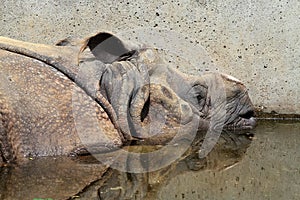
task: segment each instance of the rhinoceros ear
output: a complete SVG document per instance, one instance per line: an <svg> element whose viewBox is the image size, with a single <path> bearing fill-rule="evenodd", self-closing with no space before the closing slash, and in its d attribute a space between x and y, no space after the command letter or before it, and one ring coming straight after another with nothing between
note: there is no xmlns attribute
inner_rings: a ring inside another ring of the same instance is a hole
<svg viewBox="0 0 300 200"><path fill-rule="evenodd" d="M92 53L96 58L104 63L111 63L115 61L124 60L131 57L131 56L135 54L138 49L138 45L135 45L128 42L123 42L122 40L115 36L109 33L105 32L101 32L85 40L85 44L81 47L81 52L85 50L87 48L89 48Z"/></svg>

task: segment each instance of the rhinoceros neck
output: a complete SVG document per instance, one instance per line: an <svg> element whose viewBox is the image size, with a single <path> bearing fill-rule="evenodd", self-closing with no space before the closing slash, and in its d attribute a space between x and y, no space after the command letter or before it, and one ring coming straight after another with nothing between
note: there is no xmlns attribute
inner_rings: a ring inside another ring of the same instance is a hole
<svg viewBox="0 0 300 200"><path fill-rule="evenodd" d="M113 109L110 103L102 96L100 92L95 93L88 88L86 86L85 80L78 76L79 70L79 54L81 46L55 46L25 42L4 37L0 37L0 49L38 60L52 67L60 72L77 85L89 96L97 102L105 111L108 115L115 127L119 131L120 137L124 140L121 134L117 123L115 111Z"/></svg>
<svg viewBox="0 0 300 200"><path fill-rule="evenodd" d="M41 61L54 68L62 73L71 80L75 82L78 68L76 67L78 63L77 55L79 50L75 47L68 47L54 46L41 44L37 44L26 42L16 40L4 37L0 37L0 49L4 50Z"/></svg>

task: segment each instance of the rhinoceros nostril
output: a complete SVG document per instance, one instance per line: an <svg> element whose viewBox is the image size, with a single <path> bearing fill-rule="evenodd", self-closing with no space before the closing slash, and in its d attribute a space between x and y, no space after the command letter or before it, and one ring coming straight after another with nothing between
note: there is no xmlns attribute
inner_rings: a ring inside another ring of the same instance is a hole
<svg viewBox="0 0 300 200"><path fill-rule="evenodd" d="M254 112L255 111L252 110L248 111L245 113L238 115L242 118L249 119L252 117L254 117Z"/></svg>

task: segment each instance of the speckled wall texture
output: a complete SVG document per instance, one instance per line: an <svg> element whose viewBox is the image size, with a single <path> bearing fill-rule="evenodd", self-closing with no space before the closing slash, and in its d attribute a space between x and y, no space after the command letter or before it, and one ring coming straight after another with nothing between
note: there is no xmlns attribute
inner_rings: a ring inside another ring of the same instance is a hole
<svg viewBox="0 0 300 200"><path fill-rule="evenodd" d="M101 0L103 1L83 0L74 1L68 0L16 0L12 1L2 0L0 6L0 35L27 41L51 44L68 36L84 37L98 31L106 30L118 33L129 33L129 38L134 35L135 30L173 31L182 36L187 45L181 45L183 57L191 63L180 67L183 71L194 74L198 74L209 68L208 64L202 60L202 52L192 51L190 47L203 48L216 67L213 69L233 75L245 83L256 107L268 112L275 111L281 113L300 113L300 0L275 0L271 1L255 0L174 0L164 1L144 0L134 1L130 0L122 1ZM168 42L176 48L174 38Z"/></svg>

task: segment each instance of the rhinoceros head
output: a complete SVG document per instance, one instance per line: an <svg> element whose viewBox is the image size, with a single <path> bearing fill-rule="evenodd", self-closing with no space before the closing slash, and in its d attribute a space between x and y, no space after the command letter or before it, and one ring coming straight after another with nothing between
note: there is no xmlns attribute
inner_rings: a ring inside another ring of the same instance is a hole
<svg viewBox="0 0 300 200"><path fill-rule="evenodd" d="M102 71L99 86L101 93L112 106L116 115L118 125L126 138L138 138L143 140L154 141L161 143L171 138L180 130L184 129L186 133L192 132L198 129L203 130L208 128L213 120L215 124L220 124L227 128L251 128L255 125L255 121L253 117L254 110L246 89L244 85L238 80L228 75L217 73L207 73L200 76L193 76L187 75L177 70L163 59L159 50L142 44L137 44L124 41L109 33L101 33L87 39L82 49L82 53L87 49L89 57L82 62L91 62L91 60L98 60L106 64Z"/></svg>
<svg viewBox="0 0 300 200"><path fill-rule="evenodd" d="M194 77L193 88L194 88L193 93L189 97L191 104L197 107L197 109L203 113L203 118L204 118L210 121L215 120L214 124L222 123L222 128L231 129L249 129L254 127L256 121L254 117L254 108L248 94L247 89L243 83L237 79L229 75L217 73L206 73L199 77ZM193 98L193 95L196 96L196 98Z"/></svg>

